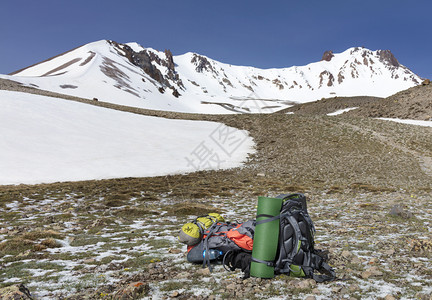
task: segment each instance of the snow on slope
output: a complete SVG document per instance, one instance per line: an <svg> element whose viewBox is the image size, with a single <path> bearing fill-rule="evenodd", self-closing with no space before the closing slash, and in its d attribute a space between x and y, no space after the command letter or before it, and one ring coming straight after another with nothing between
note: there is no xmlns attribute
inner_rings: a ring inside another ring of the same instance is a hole
<svg viewBox="0 0 432 300"><path fill-rule="evenodd" d="M413 125L427 127L432 127L432 120L428 121L420 120L400 119L394 118L378 118L378 119L387 121L391 121L399 123Z"/></svg>
<svg viewBox="0 0 432 300"><path fill-rule="evenodd" d="M358 108L359 107L351 107L349 108L341 109L331 113L328 113L327 116L335 116L340 115L344 113Z"/></svg>
<svg viewBox="0 0 432 300"><path fill-rule="evenodd" d="M253 142L246 132L231 128L219 123L198 121L174 120L132 114L60 99L9 91L0 91L0 184L27 184L111 178L152 176L190 172L200 169L229 168L239 166L249 153L253 152ZM235 146L225 144L229 137L230 142L237 140Z"/></svg>
<svg viewBox="0 0 432 300"><path fill-rule="evenodd" d="M335 96L373 96L386 97L420 83L422 79L399 63L389 50L372 51L364 48L351 48L337 55L327 51L321 61L302 66L277 69L263 69L225 64L195 53L173 56L169 50L162 52L133 43L123 44L104 40L85 45L38 64L16 72L12 76L2 75L1 77L53 91L91 99L95 97L101 100L120 104L159 110L208 113L252 112L271 112L288 107L294 102L307 102Z"/></svg>

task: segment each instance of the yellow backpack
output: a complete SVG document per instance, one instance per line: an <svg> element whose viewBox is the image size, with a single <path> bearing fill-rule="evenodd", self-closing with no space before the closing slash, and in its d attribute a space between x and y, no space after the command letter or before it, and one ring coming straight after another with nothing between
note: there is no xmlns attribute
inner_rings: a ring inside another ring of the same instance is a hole
<svg viewBox="0 0 432 300"><path fill-rule="evenodd" d="M204 231L215 223L220 222L224 222L224 218L220 214L216 213L210 213L207 215L198 217L192 222L184 224L181 229L178 237L179 241L189 246L194 245L200 242L202 238Z"/></svg>

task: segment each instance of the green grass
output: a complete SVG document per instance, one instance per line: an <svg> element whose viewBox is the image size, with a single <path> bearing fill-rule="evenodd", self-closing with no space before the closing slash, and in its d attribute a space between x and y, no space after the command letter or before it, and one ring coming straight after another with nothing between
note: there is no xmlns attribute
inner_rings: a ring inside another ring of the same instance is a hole
<svg viewBox="0 0 432 300"><path fill-rule="evenodd" d="M145 243L150 246L154 249L156 249L167 248L171 246L171 242L169 240L163 239L150 239Z"/></svg>
<svg viewBox="0 0 432 300"><path fill-rule="evenodd" d="M96 235L82 234L80 234L75 236L74 240L70 243L71 246L76 247L88 245L93 245L99 242L109 243L112 240L108 237L103 237Z"/></svg>
<svg viewBox="0 0 432 300"><path fill-rule="evenodd" d="M48 262L25 261L27 262L17 262L10 265L6 268L0 271L0 281L5 280L11 278L21 278L23 283L33 282L31 281L38 278L32 275L31 269L39 269L51 271L44 275L40 276L39 280L40 279L45 280L48 275L54 273L64 270L63 266L54 263Z"/></svg>
<svg viewBox="0 0 432 300"><path fill-rule="evenodd" d="M75 292L76 291L81 291L89 288L93 289L98 286L103 284L107 281L104 274L87 274L72 282L68 282L62 283L62 287L61 288L66 290Z"/></svg>
<svg viewBox="0 0 432 300"><path fill-rule="evenodd" d="M186 285L187 287L187 283L178 281L170 281L168 282L164 282L160 288L161 291L172 291L179 290L185 288Z"/></svg>
<svg viewBox="0 0 432 300"><path fill-rule="evenodd" d="M146 269L148 264L153 263L161 260L156 256L152 256L140 255L138 256L130 259L126 261L121 263L121 266L125 269L137 270L141 270Z"/></svg>
<svg viewBox="0 0 432 300"><path fill-rule="evenodd" d="M129 208L124 208L114 212L114 215L118 217L133 218L146 217L149 215L159 215L159 212L147 208L143 208L127 207Z"/></svg>

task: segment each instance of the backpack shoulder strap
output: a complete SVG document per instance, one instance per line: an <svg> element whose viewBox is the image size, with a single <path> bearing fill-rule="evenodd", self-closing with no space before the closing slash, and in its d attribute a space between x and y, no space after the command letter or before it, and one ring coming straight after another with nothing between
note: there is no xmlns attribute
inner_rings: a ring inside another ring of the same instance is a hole
<svg viewBox="0 0 432 300"><path fill-rule="evenodd" d="M296 256L300 249L301 243L300 245L301 237L301 231L297 221L293 216L293 215L289 213L284 213L286 214L281 215L286 218L293 229L294 238L292 242L292 249L287 249L284 243L284 237L282 236L282 241L280 241L280 247L279 258L283 259L277 260L277 264L275 267L275 271L283 273L291 271L288 269L284 269L284 266L289 266L292 262L295 256Z"/></svg>
<svg viewBox="0 0 432 300"><path fill-rule="evenodd" d="M212 268L210 262L209 249L209 245L208 240L212 235L218 231L218 229L221 225L217 223L213 223L210 227L206 232L207 235L203 241L203 250L205 251L205 255L203 261L203 268L207 265L210 271L211 272L212 272Z"/></svg>

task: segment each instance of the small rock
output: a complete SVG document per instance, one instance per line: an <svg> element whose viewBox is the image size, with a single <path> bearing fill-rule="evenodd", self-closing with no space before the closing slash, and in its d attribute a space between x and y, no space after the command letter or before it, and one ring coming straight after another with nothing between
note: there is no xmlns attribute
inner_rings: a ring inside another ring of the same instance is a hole
<svg viewBox="0 0 432 300"><path fill-rule="evenodd" d="M175 249L171 248L167 251L170 253L174 254L178 254L182 252L183 251L179 249Z"/></svg>
<svg viewBox="0 0 432 300"><path fill-rule="evenodd" d="M233 283L228 285L227 284L226 289L232 290L236 290L237 288L236 284Z"/></svg>
<svg viewBox="0 0 432 300"><path fill-rule="evenodd" d="M334 248L338 246L337 242L335 241L330 241L329 244L330 248L331 246L336 252L337 248Z"/></svg>
<svg viewBox="0 0 432 300"><path fill-rule="evenodd" d="M149 287L147 283L145 283L138 281L140 282L133 282L126 285L121 288L114 293L114 299L134 299L144 295L149 291Z"/></svg>
<svg viewBox="0 0 432 300"><path fill-rule="evenodd" d="M364 279L368 279L370 277L379 277L384 275L382 271L380 271L375 265L374 267L368 268L366 271L362 272L361 277Z"/></svg>
<svg viewBox="0 0 432 300"><path fill-rule="evenodd" d="M404 209L402 205L395 205L391 208L390 215L394 216L398 216L404 218L404 219L408 219L413 217L413 213L408 211Z"/></svg>
<svg viewBox="0 0 432 300"><path fill-rule="evenodd" d="M334 286L336 287L332 287L331 291L334 293L340 293L342 289L342 287L338 286Z"/></svg>
<svg viewBox="0 0 432 300"><path fill-rule="evenodd" d="M384 298L384 300L396 300L396 298L394 296L390 295L386 295Z"/></svg>
<svg viewBox="0 0 432 300"><path fill-rule="evenodd" d="M359 285L355 284L351 284L348 289L349 289L350 292L355 292L360 290L360 289Z"/></svg>
<svg viewBox="0 0 432 300"><path fill-rule="evenodd" d="M389 249L384 252L384 253L391 256L392 255L396 252L395 251L394 249Z"/></svg>
<svg viewBox="0 0 432 300"><path fill-rule="evenodd" d="M378 258L374 257L375 258L370 259L368 263L369 264L374 264L378 262Z"/></svg>
<svg viewBox="0 0 432 300"><path fill-rule="evenodd" d="M93 258L88 258L90 259L85 259L83 262L83 263L88 264L94 263L96 260Z"/></svg>
<svg viewBox="0 0 432 300"><path fill-rule="evenodd" d="M209 276L211 273L209 269L207 268L203 268L199 269L197 272L196 270L196 274L200 275Z"/></svg>
<svg viewBox="0 0 432 300"><path fill-rule="evenodd" d="M295 288L300 288L301 282L301 281L296 279L296 280L289 281L288 284L290 287Z"/></svg>
<svg viewBox="0 0 432 300"><path fill-rule="evenodd" d="M349 290L345 287L343 287L340 292L340 294L343 294L344 295L349 293Z"/></svg>
<svg viewBox="0 0 432 300"><path fill-rule="evenodd" d="M385 274L381 271L378 270L373 272L372 271L372 275L375 277L380 277L384 275Z"/></svg>
<svg viewBox="0 0 432 300"><path fill-rule="evenodd" d="M174 277L180 279L187 278L191 275L187 272L182 272L178 274Z"/></svg>
<svg viewBox="0 0 432 300"><path fill-rule="evenodd" d="M317 287L317 284L315 280L313 279L306 279L305 281L307 282L308 286L308 288L312 288L312 289Z"/></svg>
<svg viewBox="0 0 432 300"><path fill-rule="evenodd" d="M359 257L355 256L353 256L352 260L351 258L351 263L354 264L356 264L357 265L362 263L361 259Z"/></svg>
<svg viewBox="0 0 432 300"><path fill-rule="evenodd" d="M174 298L178 297L180 294L178 291L173 291L175 292L172 292L170 296Z"/></svg>
<svg viewBox="0 0 432 300"><path fill-rule="evenodd" d="M350 251L346 250L344 250L343 252L342 250L341 256L344 258L348 259L354 256Z"/></svg>
<svg viewBox="0 0 432 300"><path fill-rule="evenodd" d="M309 296L308 296L304 299L307 300L316 300L316 297L311 295Z"/></svg>
<svg viewBox="0 0 432 300"><path fill-rule="evenodd" d="M365 271L361 273L361 277L364 279L367 279L372 276L372 273L369 271Z"/></svg>
<svg viewBox="0 0 432 300"><path fill-rule="evenodd" d="M320 295L321 293L321 292L318 288L314 288L312 291L312 293L316 295Z"/></svg>
<svg viewBox="0 0 432 300"><path fill-rule="evenodd" d="M265 177L266 176L265 173L259 173L255 176L261 177Z"/></svg>

